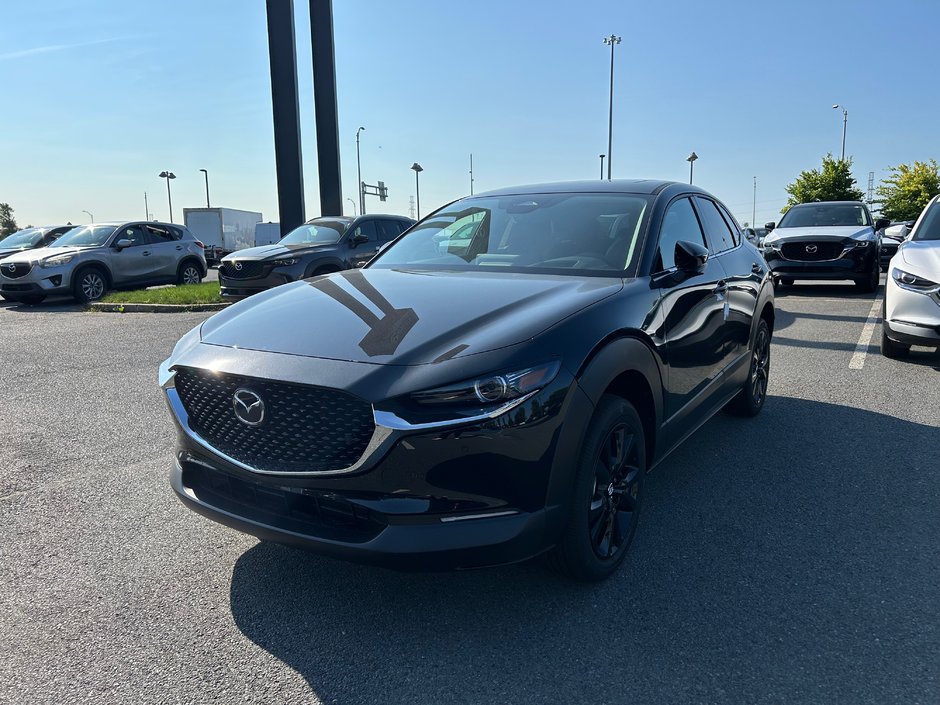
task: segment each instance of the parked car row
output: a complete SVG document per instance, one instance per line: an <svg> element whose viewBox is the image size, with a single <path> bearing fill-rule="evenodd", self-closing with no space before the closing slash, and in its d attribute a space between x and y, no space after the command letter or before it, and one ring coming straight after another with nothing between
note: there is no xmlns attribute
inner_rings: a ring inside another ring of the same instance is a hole
<svg viewBox="0 0 940 705"><path fill-rule="evenodd" d="M50 241L48 231L37 240L34 235L19 237L17 241L34 243L32 247L22 249L0 259L0 298L35 305L51 295L70 295L80 303L98 301L109 289L134 288L173 283L186 284L199 283L206 274L206 263L202 244L183 226L158 222L133 221L100 223L71 227L65 233Z"/></svg>

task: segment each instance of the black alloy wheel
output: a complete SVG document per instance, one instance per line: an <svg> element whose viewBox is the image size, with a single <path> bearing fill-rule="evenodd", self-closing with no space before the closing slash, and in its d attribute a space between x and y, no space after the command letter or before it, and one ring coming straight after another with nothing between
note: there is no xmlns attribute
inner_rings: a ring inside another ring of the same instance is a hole
<svg viewBox="0 0 940 705"><path fill-rule="evenodd" d="M580 581L598 581L611 575L624 559L637 527L642 497L642 487L646 471L645 436L643 425L635 409L627 400L611 395L604 395L599 402L584 441L567 525L559 542L549 557L552 566L561 573Z"/></svg>
<svg viewBox="0 0 940 705"><path fill-rule="evenodd" d="M860 280L856 280L856 284L859 290L865 293L873 293L879 288L881 269L876 258L872 269L866 278Z"/></svg>
<svg viewBox="0 0 940 705"><path fill-rule="evenodd" d="M881 344L881 349L883 356L892 359L901 359L908 356L910 352L911 346L896 342L890 339L887 335L883 325L882 331Z"/></svg>
<svg viewBox="0 0 940 705"><path fill-rule="evenodd" d="M758 414L766 401L770 370L770 351L771 335L769 326L766 320L761 319L758 324L751 348L751 359L747 379L738 395L733 398L726 407L728 411L740 416L754 416Z"/></svg>

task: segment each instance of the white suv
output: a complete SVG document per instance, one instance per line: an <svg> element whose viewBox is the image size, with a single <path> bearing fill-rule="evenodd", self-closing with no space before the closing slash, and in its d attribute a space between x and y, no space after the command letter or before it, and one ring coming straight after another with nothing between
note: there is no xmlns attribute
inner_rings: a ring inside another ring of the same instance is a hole
<svg viewBox="0 0 940 705"><path fill-rule="evenodd" d="M98 300L111 288L143 287L171 283L186 284L199 283L206 274L204 247L184 226L155 222L111 222L76 227L63 235L50 246L23 252L6 258L0 262L0 294L4 299L30 304L39 303L50 295L71 295L82 304Z"/></svg>

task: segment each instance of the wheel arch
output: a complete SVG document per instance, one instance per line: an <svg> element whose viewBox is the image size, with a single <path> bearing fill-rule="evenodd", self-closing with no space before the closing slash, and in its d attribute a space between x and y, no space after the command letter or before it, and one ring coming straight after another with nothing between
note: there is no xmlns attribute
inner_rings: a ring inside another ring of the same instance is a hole
<svg viewBox="0 0 940 705"><path fill-rule="evenodd" d="M177 267L177 275L179 275L186 264L191 262L195 264L199 269L203 278L205 278L207 274L207 266L197 257L193 255L187 255L180 260Z"/></svg>
<svg viewBox="0 0 940 705"><path fill-rule="evenodd" d="M308 264L305 269L304 279L314 276L316 271L325 268L335 268L335 271L341 271L349 268L344 261L336 257L326 257L322 258L318 258Z"/></svg>
<svg viewBox="0 0 940 705"><path fill-rule="evenodd" d="M109 288L113 287L113 276L111 271L107 264L99 260L89 260L91 261L82 262L75 267L70 277L70 283L73 283L83 270L94 268L100 270L103 274Z"/></svg>

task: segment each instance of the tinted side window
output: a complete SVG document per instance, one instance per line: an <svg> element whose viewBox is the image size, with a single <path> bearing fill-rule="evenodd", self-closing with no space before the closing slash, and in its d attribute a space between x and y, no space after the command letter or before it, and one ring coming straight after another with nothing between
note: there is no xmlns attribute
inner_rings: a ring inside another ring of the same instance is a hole
<svg viewBox="0 0 940 705"><path fill-rule="evenodd" d="M707 199L696 197L696 202L707 236L711 252L718 253L733 248L736 244L730 228L714 203Z"/></svg>
<svg viewBox="0 0 940 705"><path fill-rule="evenodd" d="M717 205L721 214L722 214L732 233L732 237L735 245L739 245L741 241L742 231L739 225L735 219L730 213L722 204L718 203ZM754 232L752 228L751 230L752 234Z"/></svg>
<svg viewBox="0 0 940 705"><path fill-rule="evenodd" d="M377 235L375 225L375 221L371 220L361 222L359 225L358 224L352 234L352 238L360 234L367 237L369 242L375 242L377 239Z"/></svg>
<svg viewBox="0 0 940 705"><path fill-rule="evenodd" d="M401 231L399 227L399 221L389 220L380 220L375 222L378 228L378 236L380 241L387 242L393 239L399 235Z"/></svg>
<svg viewBox="0 0 940 705"><path fill-rule="evenodd" d="M147 232L149 241L152 244L159 244L176 241L174 235L167 227L149 225L144 226Z"/></svg>
<svg viewBox="0 0 940 705"><path fill-rule="evenodd" d="M673 202L668 208L664 216L660 232L657 260L654 264L654 271L664 271L675 266L674 256L676 243L680 241L688 241L705 246L704 238L696 215L688 198L682 198Z"/></svg>
<svg viewBox="0 0 940 705"><path fill-rule="evenodd" d="M145 245L147 241L146 236L143 230L140 226L130 226L121 231L115 239L115 242L122 239L130 240L133 246Z"/></svg>

